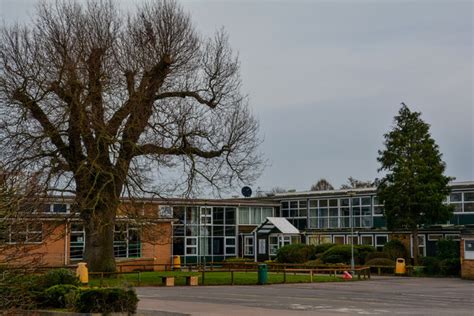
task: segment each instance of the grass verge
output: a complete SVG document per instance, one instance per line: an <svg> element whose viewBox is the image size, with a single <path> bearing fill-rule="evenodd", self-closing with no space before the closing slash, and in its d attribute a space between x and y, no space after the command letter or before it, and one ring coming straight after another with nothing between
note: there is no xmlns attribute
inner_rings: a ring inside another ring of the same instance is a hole
<svg viewBox="0 0 474 316"><path fill-rule="evenodd" d="M174 271L172 272L147 272L124 274L102 279L95 277L90 280L89 286L102 286L106 287L117 286L158 286L163 284L161 278L163 276L175 276L175 285L185 285L186 280L184 276L199 276L199 285L202 285L202 274L197 272L184 272ZM232 277L230 272L205 272L204 285L232 285ZM234 272L234 285L253 285L257 284L258 277L256 272ZM309 274L302 274L286 273L286 283L307 283L311 282ZM284 283L284 277L283 273L268 273L267 284L277 284ZM314 275L313 282L332 282L343 281L341 277Z"/></svg>

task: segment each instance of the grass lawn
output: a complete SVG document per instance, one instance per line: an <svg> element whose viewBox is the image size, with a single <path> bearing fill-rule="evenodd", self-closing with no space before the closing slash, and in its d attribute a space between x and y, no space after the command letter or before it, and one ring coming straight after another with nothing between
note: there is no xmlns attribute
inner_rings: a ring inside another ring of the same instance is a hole
<svg viewBox="0 0 474 316"><path fill-rule="evenodd" d="M138 282L138 273L124 274L109 278L102 279L102 286L157 286L162 285L161 276L175 276L175 285L185 285L185 280L184 276L198 276L200 286L202 283L202 274L197 272L184 272L175 271L171 272L140 272L140 282ZM231 272L206 272L205 277L205 285L231 285ZM239 285L253 285L257 284L257 272L234 272L234 284ZM310 283L310 276L307 274L300 274L286 273L286 283ZM284 277L283 273L268 273L268 284L284 283ZM341 277L313 275L313 282L326 282L343 281ZM94 277L89 282L89 286L101 286L100 278Z"/></svg>

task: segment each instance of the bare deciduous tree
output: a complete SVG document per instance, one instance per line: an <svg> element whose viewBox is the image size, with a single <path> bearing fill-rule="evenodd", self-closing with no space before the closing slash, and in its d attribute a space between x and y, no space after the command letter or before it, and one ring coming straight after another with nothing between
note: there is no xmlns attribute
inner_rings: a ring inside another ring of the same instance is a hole
<svg viewBox="0 0 474 316"><path fill-rule="evenodd" d="M366 181L358 180L352 177L349 177L348 180L348 184L345 184L341 185L341 189L349 189L366 188L370 188L374 186L374 182L370 181Z"/></svg>
<svg viewBox="0 0 474 316"><path fill-rule="evenodd" d="M321 178L320 180L311 186L310 190L313 191L319 191L330 190L334 190L334 188L329 182L329 181L324 178Z"/></svg>
<svg viewBox="0 0 474 316"><path fill-rule="evenodd" d="M153 1L141 6L128 15L121 14L111 1L90 1L85 5L70 1L41 4L31 25L3 27L0 37L0 123L2 162L11 170L28 170L41 171L41 180L51 188L74 193L76 197L74 208L85 222L86 239L85 258L91 271L111 271L115 269L113 250L113 226L120 197L147 193L153 196L164 190L189 194L195 192L198 183L207 183L216 190L240 181L252 182L261 170L261 158L258 152L258 123L249 111L246 98L240 92L239 62L230 48L226 34L219 30L213 38L204 39L196 32L187 13L173 1Z"/></svg>

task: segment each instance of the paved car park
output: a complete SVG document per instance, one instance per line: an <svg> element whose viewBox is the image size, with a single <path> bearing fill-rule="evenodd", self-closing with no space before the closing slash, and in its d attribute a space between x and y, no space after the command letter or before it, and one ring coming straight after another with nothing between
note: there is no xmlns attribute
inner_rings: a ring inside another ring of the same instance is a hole
<svg viewBox="0 0 474 316"><path fill-rule="evenodd" d="M168 288L160 287L147 287L137 288L140 300L139 309L147 314L152 313L156 315L287 315L432 315L474 315L474 281L470 281L453 278L415 278L393 277L378 277L369 281L301 284L290 284L259 286L225 286L179 287Z"/></svg>

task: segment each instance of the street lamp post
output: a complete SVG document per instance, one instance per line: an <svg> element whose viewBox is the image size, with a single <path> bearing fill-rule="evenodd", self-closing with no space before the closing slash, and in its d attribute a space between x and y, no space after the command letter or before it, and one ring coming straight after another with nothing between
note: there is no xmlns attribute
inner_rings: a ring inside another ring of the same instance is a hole
<svg viewBox="0 0 474 316"><path fill-rule="evenodd" d="M355 271L354 252L354 239L353 241L354 233L353 234L354 227L353 210L352 203L352 199L354 195L355 197L355 192L351 191L348 191L349 198L350 218L351 238L351 271L353 275Z"/></svg>

